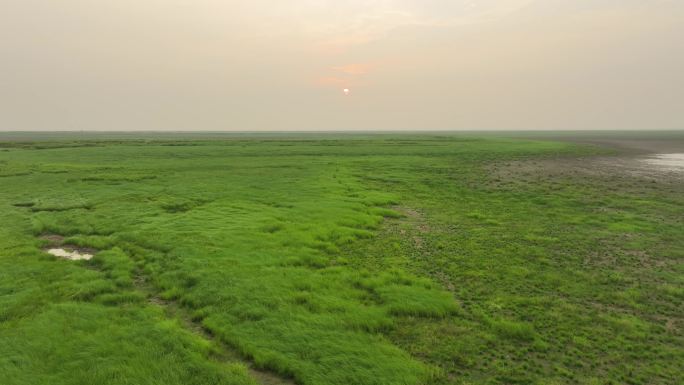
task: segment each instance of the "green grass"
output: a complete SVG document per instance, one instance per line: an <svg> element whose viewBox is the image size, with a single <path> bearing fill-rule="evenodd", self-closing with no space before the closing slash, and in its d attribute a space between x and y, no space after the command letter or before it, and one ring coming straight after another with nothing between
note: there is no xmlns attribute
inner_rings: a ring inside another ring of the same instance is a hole
<svg viewBox="0 0 684 385"><path fill-rule="evenodd" d="M537 179L494 177L493 169L505 169L507 162L585 156L608 151L559 142L449 135L335 136L151 138L91 138L87 141L5 142L0 157L0 383L17 384L245 384L261 380L248 366L306 385L343 384L552 384L596 383L675 384L684 374L683 321L684 189L681 184L645 184L634 178L610 179L572 174L549 174ZM41 250L48 244L40 235L62 235L65 244L99 250L93 260L75 262L55 259ZM188 319L168 310L178 306Z"/></svg>

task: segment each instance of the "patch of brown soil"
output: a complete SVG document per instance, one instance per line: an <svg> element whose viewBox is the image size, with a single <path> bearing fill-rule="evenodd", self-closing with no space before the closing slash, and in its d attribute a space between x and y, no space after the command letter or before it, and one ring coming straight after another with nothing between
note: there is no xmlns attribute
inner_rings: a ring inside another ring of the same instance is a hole
<svg viewBox="0 0 684 385"><path fill-rule="evenodd" d="M40 239L48 242L48 246L42 250L47 253L57 257L72 260L88 260L92 259L98 250L92 248L82 247L66 244L64 243L65 237L57 234L44 234L39 237Z"/></svg>
<svg viewBox="0 0 684 385"><path fill-rule="evenodd" d="M394 206L393 209L406 217L408 221L412 223L412 225L422 233L427 233L430 231L430 227L427 222L424 218L424 214L419 211L415 209L399 206Z"/></svg>
<svg viewBox="0 0 684 385"><path fill-rule="evenodd" d="M64 242L64 237L60 235L54 234L45 234L40 236L40 239L48 241L51 245L60 245Z"/></svg>
<svg viewBox="0 0 684 385"><path fill-rule="evenodd" d="M567 158L559 158L536 160L528 160L501 162L495 163L486 168L490 177L487 182L488 185L499 186L547 182L563 183L567 178L589 180L589 179L607 181L618 184L624 187L643 187L649 184L666 184L671 185L684 183L684 168L664 167L651 161L652 157L626 155L624 156Z"/></svg>

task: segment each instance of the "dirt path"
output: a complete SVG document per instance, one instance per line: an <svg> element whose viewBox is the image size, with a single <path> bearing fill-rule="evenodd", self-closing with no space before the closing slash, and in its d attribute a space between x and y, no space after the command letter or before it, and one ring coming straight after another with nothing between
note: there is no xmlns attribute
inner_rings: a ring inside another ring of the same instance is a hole
<svg viewBox="0 0 684 385"><path fill-rule="evenodd" d="M210 358L219 363L232 363L239 362L246 366L252 378L262 385L296 385L295 381L291 379L282 377L275 373L270 371L255 367L253 363L243 357L232 348L221 341L200 323L193 320L189 311L174 301L162 299L158 294L155 288L148 281L142 272L138 272L134 281L136 290L143 292L147 296L149 305L160 307L169 318L175 319L187 330L208 342L210 342L214 349Z"/></svg>

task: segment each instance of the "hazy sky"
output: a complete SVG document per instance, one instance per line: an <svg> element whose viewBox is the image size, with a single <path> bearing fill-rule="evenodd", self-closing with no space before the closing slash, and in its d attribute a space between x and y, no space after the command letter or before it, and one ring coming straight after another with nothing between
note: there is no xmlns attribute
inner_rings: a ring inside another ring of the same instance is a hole
<svg viewBox="0 0 684 385"><path fill-rule="evenodd" d="M684 0L169 0L0 0L0 130L244 130L561 129L684 129Z"/></svg>

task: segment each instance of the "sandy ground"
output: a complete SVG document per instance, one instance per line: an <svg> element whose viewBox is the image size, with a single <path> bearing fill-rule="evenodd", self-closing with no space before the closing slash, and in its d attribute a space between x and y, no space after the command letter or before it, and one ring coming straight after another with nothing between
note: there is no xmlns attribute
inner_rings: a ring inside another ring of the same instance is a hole
<svg viewBox="0 0 684 385"><path fill-rule="evenodd" d="M64 242L64 236L53 234L44 234L40 238L50 243L50 246L43 250L47 253L57 257L72 260L90 260L95 254L96 250L83 248L65 246L61 247Z"/></svg>
<svg viewBox="0 0 684 385"><path fill-rule="evenodd" d="M61 248L52 248L47 250L47 253L51 254L51 255L67 259L74 260L90 260L94 255L87 253L82 253L76 250L68 250Z"/></svg>

